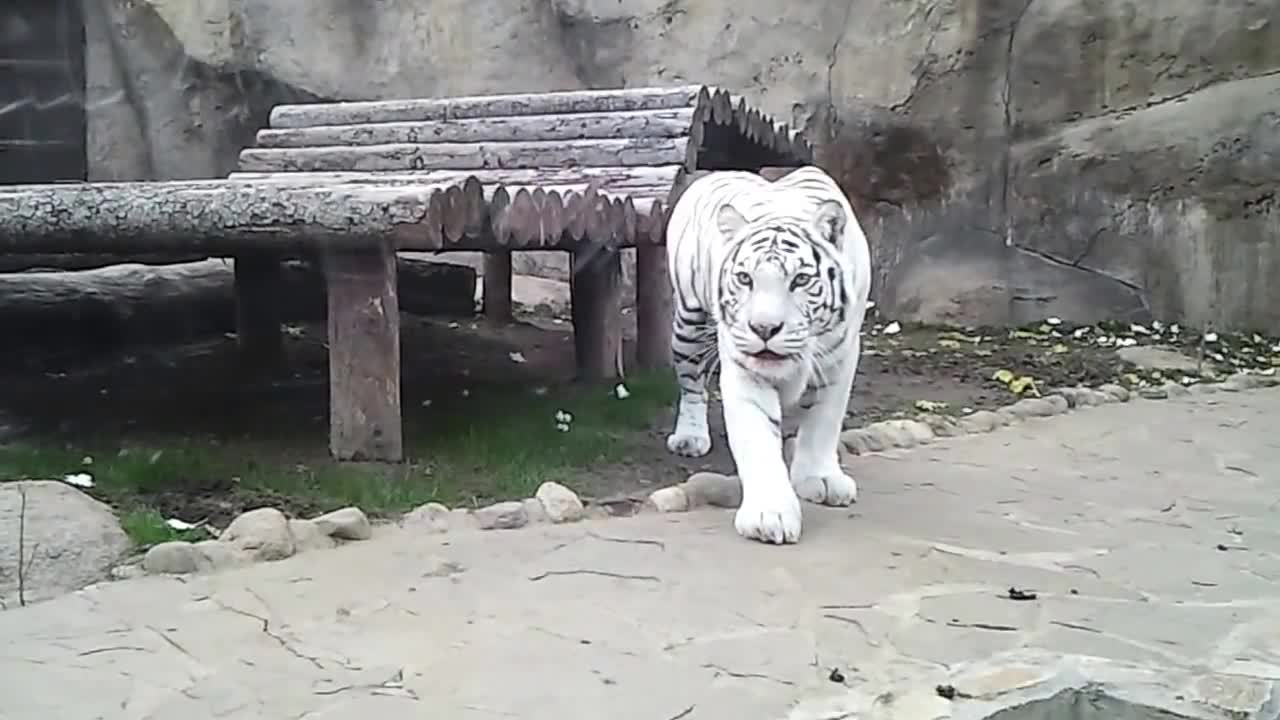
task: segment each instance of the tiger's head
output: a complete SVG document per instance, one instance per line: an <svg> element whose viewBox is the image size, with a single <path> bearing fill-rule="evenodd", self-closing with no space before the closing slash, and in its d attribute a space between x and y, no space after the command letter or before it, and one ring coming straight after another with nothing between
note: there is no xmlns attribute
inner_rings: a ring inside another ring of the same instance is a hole
<svg viewBox="0 0 1280 720"><path fill-rule="evenodd" d="M850 301L841 249L844 231L848 220L844 207L834 200L820 202L811 216L770 216L750 222L732 205L723 205L716 216L718 228L728 242L719 274L718 304L721 332L725 334L736 361L756 374L780 380L809 365L816 353L816 338L844 323Z"/></svg>

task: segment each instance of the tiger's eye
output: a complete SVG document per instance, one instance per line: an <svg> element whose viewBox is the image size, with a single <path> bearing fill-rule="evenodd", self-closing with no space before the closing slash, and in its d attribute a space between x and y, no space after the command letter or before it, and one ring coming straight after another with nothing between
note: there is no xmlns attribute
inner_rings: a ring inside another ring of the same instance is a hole
<svg viewBox="0 0 1280 720"><path fill-rule="evenodd" d="M750 287L752 283L752 279L749 273L739 271L741 272L736 273L735 280L736 278L737 282L747 287Z"/></svg>
<svg viewBox="0 0 1280 720"><path fill-rule="evenodd" d="M794 276L791 286L793 290L798 289L809 284L813 279L812 275L802 273Z"/></svg>

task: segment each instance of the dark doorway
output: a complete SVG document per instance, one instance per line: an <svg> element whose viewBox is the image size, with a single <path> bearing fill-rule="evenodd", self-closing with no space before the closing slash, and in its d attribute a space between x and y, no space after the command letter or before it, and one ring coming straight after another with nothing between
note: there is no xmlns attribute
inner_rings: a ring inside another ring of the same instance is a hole
<svg viewBox="0 0 1280 720"><path fill-rule="evenodd" d="M0 184L82 181L87 177L85 87L85 32L80 0L5 0L0 6Z"/></svg>

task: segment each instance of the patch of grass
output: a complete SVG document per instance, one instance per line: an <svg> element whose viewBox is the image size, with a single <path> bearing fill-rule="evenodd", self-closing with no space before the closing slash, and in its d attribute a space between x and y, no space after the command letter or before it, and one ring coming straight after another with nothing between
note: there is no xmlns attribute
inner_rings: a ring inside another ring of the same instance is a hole
<svg viewBox="0 0 1280 720"><path fill-rule="evenodd" d="M178 540L192 542L209 539L210 535L201 529L177 530L167 524L167 519L156 510L147 508L138 508L123 513L120 518L120 526L137 547L148 547L165 542Z"/></svg>
<svg viewBox="0 0 1280 720"><path fill-rule="evenodd" d="M544 480L562 480L572 472L622 459L633 445L636 432L648 429L659 414L669 412L676 394L671 374L667 371L630 376L625 384L630 396L619 400L610 386L571 385L540 393L533 388L483 387L424 409L421 418L406 411L405 430L409 462L398 465L332 463L321 445L303 450L273 446L271 437L223 442L185 437L121 438L80 443L27 442L0 446L0 480L59 479L72 472L89 472L95 480L90 493L118 507L130 538L140 545L192 537L169 528L165 520L176 517L188 522L217 521L248 508L269 504L302 516L353 504L375 515L395 514L429 501L466 505L530 496ZM557 428L557 411L573 415L567 432Z"/></svg>

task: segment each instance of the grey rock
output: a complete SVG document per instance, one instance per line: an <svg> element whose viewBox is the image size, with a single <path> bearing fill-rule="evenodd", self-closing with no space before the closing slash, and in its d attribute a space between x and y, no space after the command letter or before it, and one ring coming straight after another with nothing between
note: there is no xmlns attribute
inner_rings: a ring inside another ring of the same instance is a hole
<svg viewBox="0 0 1280 720"><path fill-rule="evenodd" d="M330 549L336 546L337 542L330 534L328 528L322 526L314 520L290 519L289 524L290 531L294 539L295 551L300 553L311 550L317 550ZM228 543L222 543L225 547Z"/></svg>
<svg viewBox="0 0 1280 720"><path fill-rule="evenodd" d="M874 436L864 428L843 431L841 441L849 452L858 455L881 451L886 449L878 436Z"/></svg>
<svg viewBox="0 0 1280 720"><path fill-rule="evenodd" d="M738 477L703 471L692 474L681 486L689 508L707 505L717 507L734 509L740 506L742 501L741 483Z"/></svg>
<svg viewBox="0 0 1280 720"><path fill-rule="evenodd" d="M109 507L72 486L59 481L15 481L0 483L0 606L14 606L19 596L18 563L23 562L22 596L29 603L46 600L108 578L112 569L131 548L131 543ZM23 558L19 559L20 544ZM19 544L20 527L22 540Z"/></svg>
<svg viewBox="0 0 1280 720"><path fill-rule="evenodd" d="M253 553L241 549L230 543L223 542L219 540L205 540L193 544L196 555L197 572L213 572L246 565L254 561Z"/></svg>
<svg viewBox="0 0 1280 720"><path fill-rule="evenodd" d="M662 513L681 512L688 510L690 506L689 499L684 490L679 486L671 486L656 490L650 494L644 505L646 509Z"/></svg>
<svg viewBox="0 0 1280 720"><path fill-rule="evenodd" d="M994 412L985 410L980 410L960 419L959 425L966 434L989 433L1007 423Z"/></svg>
<svg viewBox="0 0 1280 720"><path fill-rule="evenodd" d="M1194 396L1214 394L1221 391L1221 387L1219 383L1203 382L1199 382L1187 387L1189 393Z"/></svg>
<svg viewBox="0 0 1280 720"><path fill-rule="evenodd" d="M1101 387L1097 388L1113 401L1111 402L1129 402L1131 395L1128 389L1118 384L1110 383L1099 386Z"/></svg>
<svg viewBox="0 0 1280 720"><path fill-rule="evenodd" d="M346 507L325 514L311 520L321 528L325 534L338 539L357 541L370 539L372 535L372 528L369 520L363 511L356 507Z"/></svg>
<svg viewBox="0 0 1280 720"><path fill-rule="evenodd" d="M451 510L446 506L439 503L431 502L418 507L406 514L400 521L402 527L409 529L431 533L444 533L450 531Z"/></svg>
<svg viewBox="0 0 1280 720"><path fill-rule="evenodd" d="M581 500L577 494L568 488L555 482L548 481L543 483L538 489L535 496L548 518L555 523L573 522L583 518L585 509Z"/></svg>
<svg viewBox="0 0 1280 720"><path fill-rule="evenodd" d="M1222 391L1233 392L1275 386L1278 381L1276 377L1262 375L1255 373L1238 372L1230 376L1219 385Z"/></svg>
<svg viewBox="0 0 1280 720"><path fill-rule="evenodd" d="M247 552L256 561L272 561L288 558L295 553L294 539L289 527L288 518L276 508L263 507L248 511L234 518L219 537L219 541L230 543L239 550Z"/></svg>
<svg viewBox="0 0 1280 720"><path fill-rule="evenodd" d="M999 427L1017 424L1027 417L1022 409L1014 410L1012 405L1004 407L994 410L994 414Z"/></svg>
<svg viewBox="0 0 1280 720"><path fill-rule="evenodd" d="M472 511L471 515L475 518L480 529L488 530L501 529L515 529L523 527L529 523L529 517L522 501L507 501L498 503Z"/></svg>
<svg viewBox="0 0 1280 720"><path fill-rule="evenodd" d="M199 566L197 558L197 552L193 544L185 541L171 541L158 544L148 549L142 561L142 568L149 574L186 574L195 573Z"/></svg>
<svg viewBox="0 0 1280 720"><path fill-rule="evenodd" d="M1177 382L1171 381L1167 381L1162 386L1168 397L1172 398L1188 396L1190 394L1186 387Z"/></svg>
<svg viewBox="0 0 1280 720"><path fill-rule="evenodd" d="M521 501L526 513L527 520L527 524L536 524L550 522L550 518L541 502L535 496Z"/></svg>
<svg viewBox="0 0 1280 720"><path fill-rule="evenodd" d="M952 437L964 434L957 419L950 416L934 413L923 413L917 416L917 420L925 424L936 437Z"/></svg>
<svg viewBox="0 0 1280 720"><path fill-rule="evenodd" d="M1164 386L1148 386L1146 387L1140 387L1137 392L1140 398L1151 400L1166 399L1170 396Z"/></svg>
<svg viewBox="0 0 1280 720"><path fill-rule="evenodd" d="M1141 368L1152 370L1185 372L1186 373L1197 373L1199 366L1198 361L1172 348L1148 345L1137 345L1117 349L1116 354L1120 359L1131 363Z"/></svg>

